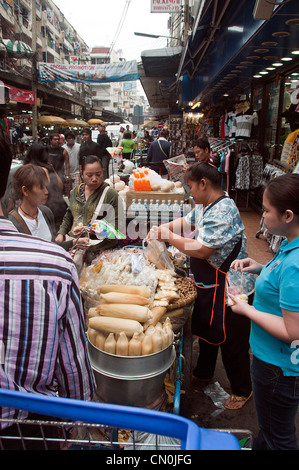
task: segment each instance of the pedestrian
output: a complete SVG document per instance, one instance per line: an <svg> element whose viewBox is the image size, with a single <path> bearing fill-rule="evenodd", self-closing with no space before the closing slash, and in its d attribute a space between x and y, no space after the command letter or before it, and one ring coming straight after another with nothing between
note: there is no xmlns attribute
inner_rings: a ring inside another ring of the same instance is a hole
<svg viewBox="0 0 299 470"><path fill-rule="evenodd" d="M94 155L101 159L102 155L101 149L99 145L95 142L92 139L92 132L91 128L87 127L85 127L82 132L82 143L80 147L79 156L79 165L80 175L82 172L82 167L85 157L90 155Z"/></svg>
<svg viewBox="0 0 299 470"><path fill-rule="evenodd" d="M45 395L55 397L57 396L91 401L95 390L95 382L88 356L85 329L85 324L77 272L69 254L60 246L32 236L19 233L11 222L5 218L0 204L0 342L4 352L0 366L0 388ZM4 129L0 126L1 171L0 176L0 201L5 192L12 159L9 141ZM3 407L0 410L1 419L43 419L42 415L36 415L27 411ZM3 422L0 425L2 436L11 432L13 436L17 430ZM17 443L13 440L12 448L17 449Z"/></svg>
<svg viewBox="0 0 299 470"><path fill-rule="evenodd" d="M117 145L120 146L122 139L123 141L124 136L124 132L125 130L123 126L121 126L120 129L117 142Z"/></svg>
<svg viewBox="0 0 299 470"><path fill-rule="evenodd" d="M80 144L76 142L76 136L74 132L70 130L65 132L66 145L64 143L63 147L67 152L69 157L70 175L70 190L72 189L80 183L79 155L80 149Z"/></svg>
<svg viewBox="0 0 299 470"><path fill-rule="evenodd" d="M24 164L32 163L34 165L42 167L48 178L48 183L47 187L48 191L48 197L45 205L50 208L54 216L55 226L57 232L67 209L67 205L64 199L64 184L51 161L49 161L48 149L39 143L35 143L29 148L24 160Z"/></svg>
<svg viewBox="0 0 299 470"><path fill-rule="evenodd" d="M109 175L109 164L111 156L109 152L107 150L108 147L112 147L112 142L108 135L106 130L106 126L102 123L98 126L99 133L97 139L97 143L99 144L101 151L101 159L104 172L104 179L107 179Z"/></svg>
<svg viewBox="0 0 299 470"><path fill-rule="evenodd" d="M48 161L52 164L60 178L64 186L66 181L68 181L70 177L70 173L69 158L67 151L61 146L60 139L60 134L56 133L51 133L49 137L49 144L47 148L48 152Z"/></svg>
<svg viewBox="0 0 299 470"><path fill-rule="evenodd" d="M166 159L170 158L171 148L171 143L168 141L169 137L169 132L167 128L161 130L159 138L151 143L148 150L146 162L145 164L150 166L152 170L156 171L156 172L165 177L168 173L166 168L163 162Z"/></svg>
<svg viewBox="0 0 299 470"><path fill-rule="evenodd" d="M251 370L254 396L260 430L259 434L253 445L254 450L299 450L295 432L295 420L299 403L299 370L298 349L299 325L299 174L286 174L269 181L263 193L264 223L269 232L284 238L279 249L271 261L264 266L249 258L235 261L232 266L236 271L244 273L253 273L257 276L254 301L252 306L242 303L233 295L232 300L236 303L232 307L233 312L251 321L250 344L253 356Z"/></svg>
<svg viewBox="0 0 299 470"><path fill-rule="evenodd" d="M204 136L198 139L193 143L193 147L194 155L196 162L194 163L201 162L209 162L213 165L217 167L218 167L220 163L220 162L219 158L217 161L217 157L211 155L211 151L210 144L208 138ZM186 164L184 168L185 172L186 171L190 168L190 164Z"/></svg>
<svg viewBox="0 0 299 470"><path fill-rule="evenodd" d="M131 132L126 132L125 131L123 140L121 141L122 153L122 158L125 159L130 159L134 156L135 148L135 142L132 138L132 136Z"/></svg>
<svg viewBox="0 0 299 470"><path fill-rule="evenodd" d="M122 202L116 190L112 189L108 184L104 182L102 164L98 157L92 155L85 158L82 165L82 183L71 191L68 208L57 235L56 240L60 242L65 240L67 234L72 233L78 235L83 232L91 222L104 219L116 229L124 230L124 218ZM84 254L84 263L88 265L98 256L101 251L114 248L119 244L117 238L111 239L107 238L96 244L90 246Z"/></svg>
<svg viewBox="0 0 299 470"><path fill-rule="evenodd" d="M199 349L199 355L196 366L193 372L193 384L198 385L205 385L212 381L216 365L218 352L220 347L224 367L231 386L231 394L224 404L229 409L241 409L252 395L250 372L249 339L250 323L246 318L239 317L233 314L228 304L227 286L242 286L243 291L246 295L251 297L254 290L254 276L247 273L242 279L241 273L229 269L231 262L235 259L242 259L247 257L246 244L246 238L244 234L244 227L238 210L233 200L224 194L221 188L221 176L215 167L205 162L199 162L191 167L186 174L186 179L196 206L187 216L152 229L149 236L171 244L181 252L190 257L190 268L198 288L198 295L195 301L192 319L192 334L198 337ZM186 238L180 233L191 232L192 228L195 232L193 239Z"/></svg>

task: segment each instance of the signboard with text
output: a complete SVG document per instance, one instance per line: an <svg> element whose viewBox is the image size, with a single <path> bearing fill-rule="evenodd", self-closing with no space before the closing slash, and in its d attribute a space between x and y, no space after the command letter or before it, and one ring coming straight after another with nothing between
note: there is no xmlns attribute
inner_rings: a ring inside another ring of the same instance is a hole
<svg viewBox="0 0 299 470"><path fill-rule="evenodd" d="M178 13L180 12L181 0L151 0L151 13Z"/></svg>

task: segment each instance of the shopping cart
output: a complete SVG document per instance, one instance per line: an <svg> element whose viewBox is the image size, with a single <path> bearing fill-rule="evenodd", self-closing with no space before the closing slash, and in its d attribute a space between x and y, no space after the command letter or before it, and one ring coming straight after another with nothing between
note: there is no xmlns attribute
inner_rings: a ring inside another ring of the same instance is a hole
<svg viewBox="0 0 299 470"><path fill-rule="evenodd" d="M56 442L65 449L84 449L141 450L157 449L165 450L240 450L240 446L236 437L229 433L200 428L192 421L180 416L169 413L142 408L114 405L41 395L4 389L0 389L0 406L20 410L25 410L31 413L45 415L59 419L55 421L42 421L36 420L29 423L34 424L40 429L40 437L32 436L26 436L22 434L10 436L4 436L6 430L0 431L0 449L5 448L5 442L10 441L13 449L12 441L21 443L23 449L27 451L27 444L37 441L44 443L44 449L49 449L49 444ZM43 430L43 426L53 426L59 430L59 436L47 438ZM15 419L10 422L19 430L27 425L27 419ZM79 427L87 431L82 440L78 431ZM120 435L126 437L119 440ZM99 436L105 437L99 440Z"/></svg>

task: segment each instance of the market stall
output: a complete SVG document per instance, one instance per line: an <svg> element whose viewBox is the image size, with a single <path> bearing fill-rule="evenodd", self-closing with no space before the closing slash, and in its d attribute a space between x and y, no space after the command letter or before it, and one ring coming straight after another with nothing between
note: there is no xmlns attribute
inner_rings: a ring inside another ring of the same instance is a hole
<svg viewBox="0 0 299 470"><path fill-rule="evenodd" d="M196 284L188 277L177 274L176 263L169 254L164 243L152 241L141 248L132 246L104 252L96 259L92 265L83 269L80 280L80 288L84 303L86 316L89 354L97 383L97 397L99 401L124 405L141 406L164 410L175 402L175 412L179 411L182 376L182 362L180 348L188 355L188 366L191 365L191 352L192 348L191 333L187 326L193 310L193 303L197 295ZM186 379L183 386L188 385L191 371L186 368L184 372ZM184 327L185 331L184 347L182 341ZM175 382L179 380L179 388Z"/></svg>

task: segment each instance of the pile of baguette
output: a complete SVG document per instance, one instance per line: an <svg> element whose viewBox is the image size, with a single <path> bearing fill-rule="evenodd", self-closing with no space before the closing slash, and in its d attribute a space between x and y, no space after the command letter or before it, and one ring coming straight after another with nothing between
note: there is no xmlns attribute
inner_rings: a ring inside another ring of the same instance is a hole
<svg viewBox="0 0 299 470"><path fill-rule="evenodd" d="M88 309L88 330L87 332L89 341L97 348L108 353L120 356L142 356L152 354L160 351L166 348L173 340L173 333L170 319L167 317L163 324L160 321L167 310L165 306L156 306L149 308L152 305L150 299L152 292L150 288L146 286L114 285L106 285L98 288L98 292L100 299L98 306Z"/></svg>

